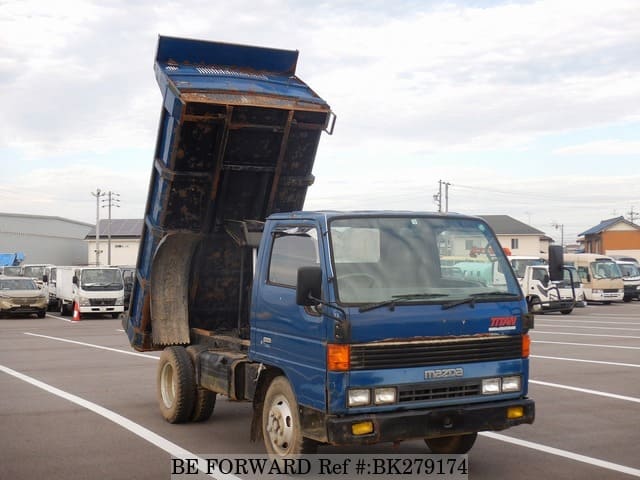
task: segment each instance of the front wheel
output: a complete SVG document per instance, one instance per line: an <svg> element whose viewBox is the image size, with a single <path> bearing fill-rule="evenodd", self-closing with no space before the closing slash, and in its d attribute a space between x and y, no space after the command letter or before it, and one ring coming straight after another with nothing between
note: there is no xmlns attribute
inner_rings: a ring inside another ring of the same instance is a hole
<svg viewBox="0 0 640 480"><path fill-rule="evenodd" d="M566 315L571 314L573 309L564 309L566 310L561 310L561 314Z"/></svg>
<svg viewBox="0 0 640 480"><path fill-rule="evenodd" d="M301 424L299 416L298 405L293 391L287 379L281 375L272 380L265 395L262 413L262 428L264 444L268 454L277 458L294 458L301 455L315 452L317 444L313 441L302 436Z"/></svg>
<svg viewBox="0 0 640 480"><path fill-rule="evenodd" d="M477 437L477 433L470 433L472 434L467 434L443 437L425 439L425 442L433 454L466 454L471 449L475 442Z"/></svg>
<svg viewBox="0 0 640 480"><path fill-rule="evenodd" d="M164 349L160 357L157 374L157 396L160 410L163 417L170 423L183 423L189 421L193 412L196 392L194 376L194 369L190 357L184 347L178 346L171 346Z"/></svg>

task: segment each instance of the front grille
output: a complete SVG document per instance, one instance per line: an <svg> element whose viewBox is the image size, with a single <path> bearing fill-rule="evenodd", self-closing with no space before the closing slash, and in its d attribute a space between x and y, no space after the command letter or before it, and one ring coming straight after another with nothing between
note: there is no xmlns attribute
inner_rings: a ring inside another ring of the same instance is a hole
<svg viewBox="0 0 640 480"><path fill-rule="evenodd" d="M416 402L435 400L439 400L466 397L481 395L481 383L460 384L457 382L451 383L435 385L431 385L427 388L424 384L418 385L400 386L398 393L398 399L399 403Z"/></svg>
<svg viewBox="0 0 640 480"><path fill-rule="evenodd" d="M619 290L617 289L604 289L603 292L606 293L619 293Z"/></svg>
<svg viewBox="0 0 640 480"><path fill-rule="evenodd" d="M352 370L404 368L439 365L462 364L466 363L492 361L521 358L521 335L494 335L493 336L452 338L407 342L384 342L352 345L350 359Z"/></svg>
<svg viewBox="0 0 640 480"><path fill-rule="evenodd" d="M94 298L90 299L90 305L93 306L113 306L115 305L116 299L107 299Z"/></svg>
<svg viewBox="0 0 640 480"><path fill-rule="evenodd" d="M28 305L34 302L36 299L32 297L14 297L10 300L15 304L24 305Z"/></svg>

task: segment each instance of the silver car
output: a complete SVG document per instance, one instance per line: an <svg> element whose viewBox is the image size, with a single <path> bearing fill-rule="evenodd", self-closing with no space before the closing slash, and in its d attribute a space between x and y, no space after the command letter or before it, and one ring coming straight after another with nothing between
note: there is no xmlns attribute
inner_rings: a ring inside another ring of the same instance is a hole
<svg viewBox="0 0 640 480"><path fill-rule="evenodd" d="M48 292L40 288L32 278L2 276L0 279L0 315L13 314L30 314L35 313L40 318L44 318L46 314L48 303Z"/></svg>

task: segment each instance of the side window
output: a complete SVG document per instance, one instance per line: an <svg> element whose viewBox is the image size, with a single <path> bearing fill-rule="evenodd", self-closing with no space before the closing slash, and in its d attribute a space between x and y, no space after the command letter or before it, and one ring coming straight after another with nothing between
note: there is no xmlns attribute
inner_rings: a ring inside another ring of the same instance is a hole
<svg viewBox="0 0 640 480"><path fill-rule="evenodd" d="M583 282L587 282L588 274L588 269L585 267L579 267L577 268L580 279Z"/></svg>
<svg viewBox="0 0 640 480"><path fill-rule="evenodd" d="M274 239L272 249L268 275L268 282L270 283L292 287L296 287L298 268L302 266L311 266L319 264L317 249L317 240L306 234L277 234Z"/></svg>

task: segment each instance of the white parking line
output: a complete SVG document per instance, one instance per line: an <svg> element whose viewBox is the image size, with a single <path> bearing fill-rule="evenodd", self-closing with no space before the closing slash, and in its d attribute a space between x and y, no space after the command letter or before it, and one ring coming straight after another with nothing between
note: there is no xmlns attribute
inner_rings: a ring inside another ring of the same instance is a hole
<svg viewBox="0 0 640 480"><path fill-rule="evenodd" d="M0 370L7 374L41 389L91 411L107 419L170 454L172 457L185 459L188 458L198 458L199 468L204 474L207 470L206 461L189 451L166 439L137 423L106 408L70 393L59 389L36 379L11 369L3 365L0 365ZM240 480L238 477L230 476L225 476L229 480Z"/></svg>
<svg viewBox="0 0 640 480"><path fill-rule="evenodd" d="M640 331L640 329L636 328L623 328L619 327L599 326L570 325L548 324L542 326L546 328L552 327L550 328L574 328L591 329L612 330L635 331Z"/></svg>
<svg viewBox="0 0 640 480"><path fill-rule="evenodd" d="M533 330L529 333L536 333L558 335L566 335L585 336L600 337L617 338L636 339L640 339L640 336L618 335L593 334L586 333L568 332L557 332L547 331Z"/></svg>
<svg viewBox="0 0 640 480"><path fill-rule="evenodd" d="M130 351L118 349L77 341L61 338L27 332L24 332L25 335L49 339L52 340L69 343L100 349L130 355L153 359L158 360L157 356Z"/></svg>
<svg viewBox="0 0 640 480"><path fill-rule="evenodd" d="M492 432L481 432L480 435L497 440L536 450L570 459L580 462L623 473L637 477L640 477L640 469L625 466L568 451L555 448L540 444L511 437L505 435Z"/></svg>
<svg viewBox="0 0 640 480"><path fill-rule="evenodd" d="M50 318L67 322L71 323L73 322L69 319L68 319L61 317L48 314L46 314L46 317Z"/></svg>
<svg viewBox="0 0 640 480"><path fill-rule="evenodd" d="M591 360L578 359L572 358L558 357L546 356L534 355L530 355L530 358L535 358L555 360L565 361L569 361L585 363L604 364L604 365L629 367L640 368L640 364L632 364L615 362L611 362Z"/></svg>
<svg viewBox="0 0 640 480"><path fill-rule="evenodd" d="M609 398L633 402L640 403L640 398L620 395L611 393L577 387L574 387L566 385L553 383L534 380L530 379L529 383L545 386L575 391L582 393L586 393L599 396L603 396Z"/></svg>
<svg viewBox="0 0 640 480"><path fill-rule="evenodd" d="M640 326L640 323L628 322L603 321L584 320L580 320L561 318L563 319L557 322L568 323L585 323L608 324L616 324L625 325ZM548 319L536 319L542 321L551 321ZM552 324L557 325L557 323L555 322ZM536 321L536 325L539 323Z"/></svg>
<svg viewBox="0 0 640 480"><path fill-rule="evenodd" d="M580 346L595 347L604 348L625 349L640 350L640 347L628 346L615 345L595 344L584 343L564 342L545 341L537 340L533 340L532 343L541 344L554 344L561 345Z"/></svg>

